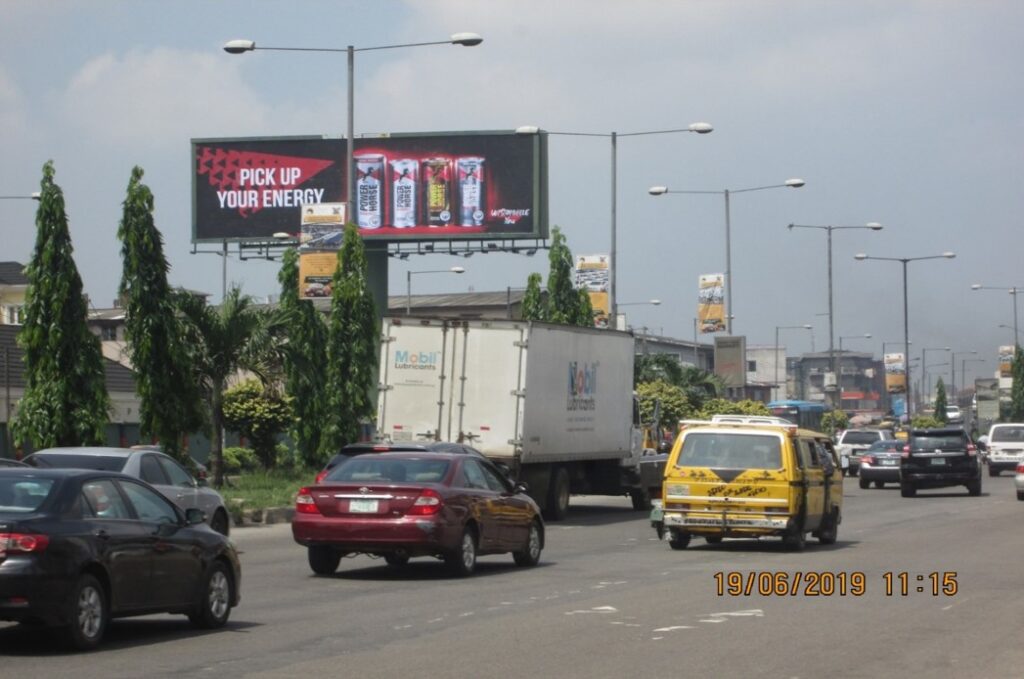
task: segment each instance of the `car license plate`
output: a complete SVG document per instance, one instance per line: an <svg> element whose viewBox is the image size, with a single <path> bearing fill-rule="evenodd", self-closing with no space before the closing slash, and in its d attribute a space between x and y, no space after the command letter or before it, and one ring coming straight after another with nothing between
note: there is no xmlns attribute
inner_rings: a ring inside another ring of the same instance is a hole
<svg viewBox="0 0 1024 679"><path fill-rule="evenodd" d="M349 501L349 511L352 513L378 513L379 500L362 500L354 499Z"/></svg>
<svg viewBox="0 0 1024 679"><path fill-rule="evenodd" d="M930 462L933 465L944 465L945 463L945 459L943 458L932 458Z"/></svg>
<svg viewBox="0 0 1024 679"><path fill-rule="evenodd" d="M882 465L885 466L894 466L898 463L897 462L896 460L882 460Z"/></svg>

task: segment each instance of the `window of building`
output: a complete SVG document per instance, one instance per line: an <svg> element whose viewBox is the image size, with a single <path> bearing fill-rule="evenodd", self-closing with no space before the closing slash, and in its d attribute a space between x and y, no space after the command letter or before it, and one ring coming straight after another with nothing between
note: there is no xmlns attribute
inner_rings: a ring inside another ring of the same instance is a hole
<svg viewBox="0 0 1024 679"><path fill-rule="evenodd" d="M117 330L116 326L102 326L100 329L100 336L102 341L117 341Z"/></svg>
<svg viewBox="0 0 1024 679"><path fill-rule="evenodd" d="M23 305L4 305L2 308L2 323L8 325L19 325L23 324L24 320L25 309Z"/></svg>
<svg viewBox="0 0 1024 679"><path fill-rule="evenodd" d="M747 360L747 372L757 372L757 364L756 360Z"/></svg>

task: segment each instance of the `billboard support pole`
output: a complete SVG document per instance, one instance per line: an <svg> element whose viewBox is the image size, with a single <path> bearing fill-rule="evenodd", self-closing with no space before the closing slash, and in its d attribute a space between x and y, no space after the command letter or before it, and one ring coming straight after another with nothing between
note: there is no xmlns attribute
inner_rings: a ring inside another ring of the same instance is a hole
<svg viewBox="0 0 1024 679"><path fill-rule="evenodd" d="M222 292L221 303L223 304L226 298L227 282L227 272L228 250L228 241L223 239L222 244Z"/></svg>

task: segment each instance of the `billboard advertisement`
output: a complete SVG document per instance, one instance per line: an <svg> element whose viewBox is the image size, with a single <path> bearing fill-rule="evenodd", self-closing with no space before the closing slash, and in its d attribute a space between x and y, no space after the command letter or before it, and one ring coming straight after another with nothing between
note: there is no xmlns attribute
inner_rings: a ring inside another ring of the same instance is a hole
<svg viewBox="0 0 1024 679"><path fill-rule="evenodd" d="M886 353L883 358L885 371L885 379L886 389L889 394L902 394L906 392L906 368L905 357L903 353Z"/></svg>
<svg viewBox="0 0 1024 679"><path fill-rule="evenodd" d="M299 259L299 298L308 299L331 296L333 275L338 265L338 251L304 251L300 250Z"/></svg>
<svg viewBox="0 0 1024 679"><path fill-rule="evenodd" d="M714 358L715 364L714 373L722 378L727 387L742 387L746 385L747 367L745 337L741 336L714 337Z"/></svg>
<svg viewBox="0 0 1024 679"><path fill-rule="evenodd" d="M698 321L700 333L712 333L726 330L724 303L724 274L706 274L699 277Z"/></svg>
<svg viewBox="0 0 1024 679"><path fill-rule="evenodd" d="M1015 347L1009 345L999 346L999 366L1000 376L1006 378L1012 377L1012 363L1015 352Z"/></svg>
<svg viewBox="0 0 1024 679"><path fill-rule="evenodd" d="M596 327L607 328L609 324L610 305L609 298L610 277L609 260L608 255L601 254L597 255L583 255L576 258L574 278L576 288L587 290L595 316L594 322Z"/></svg>
<svg viewBox="0 0 1024 679"><path fill-rule="evenodd" d="M356 196L354 214L350 215L364 238L391 241L406 240L415 241L500 238L547 238L546 171L546 134L519 135L509 132L405 134L356 139L353 166ZM193 187L193 243L230 240L273 240L274 233L299 233L298 208L313 205L347 202L346 140L315 137L280 137L276 138L192 139Z"/></svg>

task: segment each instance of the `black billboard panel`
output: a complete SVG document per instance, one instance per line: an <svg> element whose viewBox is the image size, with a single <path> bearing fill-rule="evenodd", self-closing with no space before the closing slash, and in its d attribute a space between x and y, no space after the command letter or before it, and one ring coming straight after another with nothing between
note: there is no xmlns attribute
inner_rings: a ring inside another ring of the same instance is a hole
<svg viewBox="0 0 1024 679"><path fill-rule="evenodd" d="M356 184L355 210L348 220L356 222L364 238L378 240L431 240L547 237L546 200L546 147L544 135L517 135L510 133L432 133L356 139L354 157ZM345 140L314 137L278 138L193 140L193 242L236 240L271 240L275 232L298 233L302 205L346 202Z"/></svg>

